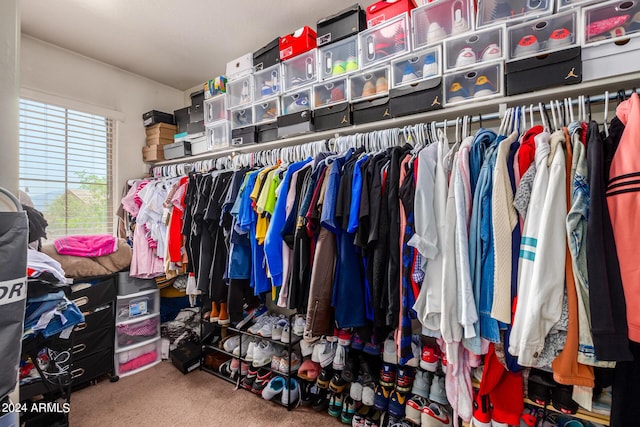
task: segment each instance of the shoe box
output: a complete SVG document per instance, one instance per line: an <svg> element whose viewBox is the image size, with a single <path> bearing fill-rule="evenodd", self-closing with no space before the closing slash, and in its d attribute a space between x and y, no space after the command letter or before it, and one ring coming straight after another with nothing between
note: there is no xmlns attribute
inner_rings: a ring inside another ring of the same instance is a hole
<svg viewBox="0 0 640 427"><path fill-rule="evenodd" d="M319 47L333 43L354 35L366 29L366 12L357 4L355 4L337 13L319 20L316 25L317 45Z"/></svg>
<svg viewBox="0 0 640 427"><path fill-rule="evenodd" d="M233 60L228 62L226 66L226 76L229 82L245 76L251 74L253 71L253 53L247 53Z"/></svg>
<svg viewBox="0 0 640 427"><path fill-rule="evenodd" d="M187 129L189 122L189 111L190 107L185 107L174 111L175 123L177 127L177 133L187 132L189 130Z"/></svg>
<svg viewBox="0 0 640 427"><path fill-rule="evenodd" d="M279 56L281 61L284 61L302 54L316 48L317 47L316 38L316 32L308 26L301 27L293 33L282 36L279 40Z"/></svg>
<svg viewBox="0 0 640 427"><path fill-rule="evenodd" d="M389 96L389 112L394 117L398 117L437 110L443 108L443 100L442 79L441 75L437 77L392 89Z"/></svg>
<svg viewBox="0 0 640 427"><path fill-rule="evenodd" d="M313 91L311 86L309 86L286 93L281 96L281 115L287 115L295 112L299 112L305 110L310 110L313 103Z"/></svg>
<svg viewBox="0 0 640 427"><path fill-rule="evenodd" d="M203 107L204 101L204 90L194 92L190 94L191 101L191 105L189 108L189 122L192 123L200 122L204 122L204 111Z"/></svg>
<svg viewBox="0 0 640 427"><path fill-rule="evenodd" d="M257 128L255 125L251 125L240 128L232 129L231 134L231 144L235 146L242 145L253 144L257 142Z"/></svg>
<svg viewBox="0 0 640 427"><path fill-rule="evenodd" d="M285 138L297 135L314 131L314 119L311 110L303 110L280 116L277 118L278 134L278 138Z"/></svg>
<svg viewBox="0 0 640 427"><path fill-rule="evenodd" d="M282 73L280 64L279 63L270 67L255 71L253 77L253 89L254 93L253 98L255 102L259 101L266 98L269 98L280 95L282 87Z"/></svg>
<svg viewBox="0 0 640 427"><path fill-rule="evenodd" d="M146 162L151 163L165 160L164 155L164 150L162 145L154 145L150 146L146 146L142 147L143 161Z"/></svg>
<svg viewBox="0 0 640 427"><path fill-rule="evenodd" d="M230 121L232 130L255 124L254 123L253 108L252 104L243 106L232 109L229 110Z"/></svg>
<svg viewBox="0 0 640 427"><path fill-rule="evenodd" d="M209 126L214 123L221 121L227 120L226 97L224 94L222 94L208 99L204 101L204 122L205 126Z"/></svg>
<svg viewBox="0 0 640 427"><path fill-rule="evenodd" d="M468 102L470 100L476 100L487 99L504 95L504 80L503 61L494 63L484 64L480 66L457 72L444 75L445 102L445 106L455 105Z"/></svg>
<svg viewBox="0 0 640 427"><path fill-rule="evenodd" d="M257 142L261 143L273 141L278 139L278 131L277 118L276 121L269 123L262 124L257 126Z"/></svg>
<svg viewBox="0 0 640 427"><path fill-rule="evenodd" d="M191 143L185 137L177 139L174 143L163 146L164 152L164 159L167 160L175 159L191 155Z"/></svg>
<svg viewBox="0 0 640 427"><path fill-rule="evenodd" d="M351 102L357 102L375 98L383 97L388 95L389 90L390 70L389 66L370 70L366 70L360 73L351 75L349 78L349 94Z"/></svg>
<svg viewBox="0 0 640 427"><path fill-rule="evenodd" d="M389 107L389 96L385 96L380 98L371 99L353 103L353 123L356 125L375 122L392 118Z"/></svg>
<svg viewBox="0 0 640 427"><path fill-rule="evenodd" d="M313 49L283 62L282 64L283 86L283 91L286 92L290 91L302 86L315 83L318 79L317 68L317 50Z"/></svg>
<svg viewBox="0 0 640 427"><path fill-rule="evenodd" d="M175 367L184 374L188 374L199 367L201 362L202 351L200 346L194 342L190 342L170 352L170 359Z"/></svg>
<svg viewBox="0 0 640 427"><path fill-rule="evenodd" d="M157 124L151 125L145 128L146 138L146 146L159 145L165 145L174 142L174 136L177 132L177 128L175 125L163 123L159 123Z"/></svg>
<svg viewBox="0 0 640 427"><path fill-rule="evenodd" d="M275 122L277 119L277 117L280 113L280 99L277 97L274 98L261 100L253 105L253 113L254 123L258 125Z"/></svg>
<svg viewBox="0 0 640 427"><path fill-rule="evenodd" d="M226 119L213 124L206 126L203 140L195 141L191 141L191 149L192 155L200 154L206 152L208 152L227 147L229 144L229 123Z"/></svg>
<svg viewBox="0 0 640 427"><path fill-rule="evenodd" d="M145 127L160 123L173 124L175 123L174 118L172 114L162 112L155 110L151 110L151 111L144 113L142 117L143 121L143 124Z"/></svg>
<svg viewBox="0 0 640 427"><path fill-rule="evenodd" d="M474 30L474 2L471 0L442 0L432 3L428 3L421 7L412 10L411 16L413 39L413 48L416 49L437 44L450 37L456 37Z"/></svg>
<svg viewBox="0 0 640 427"><path fill-rule="evenodd" d="M370 5L366 9L366 15L367 27L370 28L385 22L399 15L411 13L412 9L416 8L416 2L413 0L394 0L388 1L382 0Z"/></svg>
<svg viewBox="0 0 640 427"><path fill-rule="evenodd" d="M227 108L234 108L242 106L249 105L253 102L253 96L254 92L253 85L254 82L252 73L244 76L227 83Z"/></svg>
<svg viewBox="0 0 640 427"><path fill-rule="evenodd" d="M391 87L396 88L410 84L413 84L428 79L442 76L441 46L435 46L418 51L396 59L391 62Z"/></svg>
<svg viewBox="0 0 640 427"><path fill-rule="evenodd" d="M203 85L204 96L205 100L226 92L226 88L227 78L224 76L219 76L215 78L207 81Z"/></svg>
<svg viewBox="0 0 640 427"><path fill-rule="evenodd" d="M347 77L341 77L335 79L324 81L313 86L313 110L349 101L349 86Z"/></svg>
<svg viewBox="0 0 640 427"><path fill-rule="evenodd" d="M481 28L508 20L512 23L531 19L552 14L554 10L554 0L478 0L477 5L477 27Z"/></svg>
<svg viewBox="0 0 640 427"><path fill-rule="evenodd" d="M588 81L625 74L632 70L636 70L640 69L640 38L631 38L625 40L605 43L594 46L585 46L582 50L583 81Z"/></svg>
<svg viewBox="0 0 640 427"><path fill-rule="evenodd" d="M444 72L449 72L466 68L478 66L480 64L505 59L506 55L505 43L506 29L504 25L497 26L456 37L446 39L443 43L444 61L443 60Z"/></svg>
<svg viewBox="0 0 640 427"><path fill-rule="evenodd" d="M570 9L587 6L598 2L598 0L557 0L557 12L561 12Z"/></svg>
<svg viewBox="0 0 640 427"><path fill-rule="evenodd" d="M506 95L514 95L556 86L575 84L582 82L582 65L581 48L578 44L578 15L576 10L541 18L508 28L508 33L509 59L505 66L506 78Z"/></svg>
<svg viewBox="0 0 640 427"><path fill-rule="evenodd" d="M360 33L359 32L360 48L360 68L364 69L389 62L393 58L411 52L411 46L409 33L410 29L409 24L409 15L405 13Z"/></svg>
<svg viewBox="0 0 640 427"><path fill-rule="evenodd" d="M190 135L198 134L203 133L205 129L204 120L199 120L201 121L193 122L189 122L187 125L187 133Z"/></svg>
<svg viewBox="0 0 640 427"><path fill-rule="evenodd" d="M356 35L335 43L322 47L318 49L318 60L319 76L320 80L324 80L355 72L360 69L359 62L359 54L358 36Z"/></svg>
<svg viewBox="0 0 640 427"><path fill-rule="evenodd" d="M353 125L353 117L351 104L347 102L343 102L318 108L313 111L315 131L321 131L346 127Z"/></svg>
<svg viewBox="0 0 640 427"><path fill-rule="evenodd" d="M279 47L280 39L281 38L277 37L264 46L253 53L253 62L254 72L263 70L279 64L280 60L279 53Z"/></svg>

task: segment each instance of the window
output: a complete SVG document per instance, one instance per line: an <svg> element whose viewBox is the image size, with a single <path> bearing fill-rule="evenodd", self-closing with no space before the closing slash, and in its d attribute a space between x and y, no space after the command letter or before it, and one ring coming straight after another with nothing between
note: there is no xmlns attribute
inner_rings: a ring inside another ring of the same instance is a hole
<svg viewBox="0 0 640 427"><path fill-rule="evenodd" d="M47 234L49 239L74 234L112 233L112 155L113 123L111 119L21 98L19 136L20 150L19 181L20 189L30 197L35 207L43 213L49 224Z"/></svg>

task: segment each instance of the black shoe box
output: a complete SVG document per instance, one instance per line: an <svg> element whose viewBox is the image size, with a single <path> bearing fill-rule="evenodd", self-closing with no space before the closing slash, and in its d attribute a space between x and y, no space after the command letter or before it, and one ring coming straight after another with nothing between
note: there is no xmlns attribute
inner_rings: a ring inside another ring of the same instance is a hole
<svg viewBox="0 0 640 427"><path fill-rule="evenodd" d="M257 142L257 126L253 125L231 130L232 134L231 145L237 146L238 145L242 145L253 144Z"/></svg>
<svg viewBox="0 0 640 427"><path fill-rule="evenodd" d="M175 124L174 119L174 115L155 110L151 110L151 111L144 113L142 117L143 121L143 125L146 127L151 125L160 123Z"/></svg>
<svg viewBox="0 0 640 427"><path fill-rule="evenodd" d="M273 141L278 139L278 127L277 122L269 123L257 126L257 142L260 143L266 142Z"/></svg>
<svg viewBox="0 0 640 427"><path fill-rule="evenodd" d="M337 104L317 109L313 111L315 130L320 131L345 127L353 125L353 119L352 106L347 102Z"/></svg>
<svg viewBox="0 0 640 427"><path fill-rule="evenodd" d="M431 79L390 90L390 97L389 106L390 114L394 117L398 117L426 112L441 109L443 108L442 101L443 101L442 78L437 78Z"/></svg>
<svg viewBox="0 0 640 427"><path fill-rule="evenodd" d="M374 122L393 118L390 111L389 106L390 99L388 95L384 97L363 101L353 104L353 121L355 125Z"/></svg>
<svg viewBox="0 0 640 427"><path fill-rule="evenodd" d="M177 126L177 133L188 132L188 125L190 121L189 118L189 111L190 107L185 107L174 111L175 123Z"/></svg>
<svg viewBox="0 0 640 427"><path fill-rule="evenodd" d="M320 47L343 39L363 31L367 28L365 11L357 4L351 6L333 15L320 19L317 23L317 46Z"/></svg>
<svg viewBox="0 0 640 427"><path fill-rule="evenodd" d="M253 63L255 71L259 71L270 67L280 62L279 53L279 42L280 38L277 37L266 45L253 53Z"/></svg>
<svg viewBox="0 0 640 427"><path fill-rule="evenodd" d="M510 96L558 86L582 83L582 65L581 46L524 59L507 62L505 66L506 82L506 94Z"/></svg>
<svg viewBox="0 0 640 427"><path fill-rule="evenodd" d="M277 117L278 133L278 138L285 138L313 131L315 130L313 116L311 110L306 110L297 112Z"/></svg>
<svg viewBox="0 0 640 427"><path fill-rule="evenodd" d="M193 134L203 133L205 130L204 120L199 120L201 121L193 122L189 122L187 125L187 130L188 134L192 135Z"/></svg>
<svg viewBox="0 0 640 427"><path fill-rule="evenodd" d="M190 342L170 352L170 358L174 366L184 374L188 374L199 367L201 363L202 352L200 345Z"/></svg>
<svg viewBox="0 0 640 427"><path fill-rule="evenodd" d="M198 122L204 120L204 110L203 106L204 100L204 91L200 90L190 94L191 100L191 105L189 111L189 122Z"/></svg>

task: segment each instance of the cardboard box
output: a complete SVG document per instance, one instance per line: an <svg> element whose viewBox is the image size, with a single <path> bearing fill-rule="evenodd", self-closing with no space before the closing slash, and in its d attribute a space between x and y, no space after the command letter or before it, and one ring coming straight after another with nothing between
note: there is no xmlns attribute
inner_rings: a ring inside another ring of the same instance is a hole
<svg viewBox="0 0 640 427"><path fill-rule="evenodd" d="M147 137L146 140L146 146L151 147L149 146L159 145L161 146L173 143L174 141L173 136L169 138L167 138L161 137L157 135L155 136Z"/></svg>
<svg viewBox="0 0 640 427"><path fill-rule="evenodd" d="M160 124L156 124L145 128L147 138L155 136L162 138L173 138L173 135L177 133L177 126L161 123Z"/></svg>
<svg viewBox="0 0 640 427"><path fill-rule="evenodd" d="M200 345L190 342L170 352L170 357L173 365L184 374L191 372L199 367L201 362L202 352Z"/></svg>
<svg viewBox="0 0 640 427"><path fill-rule="evenodd" d="M164 155L163 146L159 145L155 145L151 146L146 146L142 148L143 160L145 162L152 163L165 160Z"/></svg>

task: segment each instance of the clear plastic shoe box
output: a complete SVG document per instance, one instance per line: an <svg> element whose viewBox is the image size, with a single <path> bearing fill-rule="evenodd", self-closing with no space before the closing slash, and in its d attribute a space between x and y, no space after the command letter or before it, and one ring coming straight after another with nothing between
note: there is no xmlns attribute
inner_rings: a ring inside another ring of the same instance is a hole
<svg viewBox="0 0 640 427"><path fill-rule="evenodd" d="M233 109L229 111L231 126L232 129L236 129L255 124L254 123L253 112L253 108L250 104L246 106L240 107Z"/></svg>
<svg viewBox="0 0 640 427"><path fill-rule="evenodd" d="M390 83L390 68L388 66L380 68L367 70L349 77L350 93L350 100L353 102L376 98L388 95Z"/></svg>
<svg viewBox="0 0 640 427"><path fill-rule="evenodd" d="M356 35L343 40L323 47L318 49L318 58L320 79L324 80L333 78L360 70L358 50L358 36Z"/></svg>
<svg viewBox="0 0 640 427"><path fill-rule="evenodd" d="M473 68L444 75L445 106L456 105L472 101L492 98L504 95L504 78L503 61L493 63L479 66Z"/></svg>
<svg viewBox="0 0 640 427"><path fill-rule="evenodd" d="M225 96L226 95L222 94L208 99L204 101L204 120L205 126L227 119L227 114L225 102Z"/></svg>
<svg viewBox="0 0 640 427"><path fill-rule="evenodd" d="M227 108L229 109L251 104L253 101L253 75L248 75L227 83Z"/></svg>
<svg viewBox="0 0 640 427"><path fill-rule="evenodd" d="M313 49L309 51L285 61L282 64L282 72L284 79L284 84L283 91L288 92L299 87L315 83L318 79L317 66L317 49Z"/></svg>
<svg viewBox="0 0 640 427"><path fill-rule="evenodd" d="M206 152L228 147L230 139L229 130L230 125L228 120L227 120L210 125L205 128L205 142ZM193 146L196 145L192 143L192 154L199 154L194 151L199 151Z"/></svg>
<svg viewBox="0 0 640 427"><path fill-rule="evenodd" d="M391 67L392 81L392 88L395 88L415 83L431 78L441 76L442 72L441 51L441 46L435 46L399 58L392 61Z"/></svg>
<svg viewBox="0 0 640 427"><path fill-rule="evenodd" d="M264 99L280 95L282 87L282 78L280 65L279 63L273 66L254 73L254 99L256 102Z"/></svg>
<svg viewBox="0 0 640 427"><path fill-rule="evenodd" d="M360 42L360 65L362 69L375 66L407 53L411 51L408 19L408 15L405 13L365 31L359 34Z"/></svg>
<svg viewBox="0 0 640 427"><path fill-rule="evenodd" d="M505 48L505 27L501 25L461 36L444 40L444 68L446 72L458 70L476 66L479 64L504 59L506 55Z"/></svg>
<svg viewBox="0 0 640 427"><path fill-rule="evenodd" d="M477 27L480 28L509 20L510 23L552 14L554 10L554 0L478 0Z"/></svg>
<svg viewBox="0 0 640 427"><path fill-rule="evenodd" d="M262 100L254 104L253 108L253 112L254 122L256 125L268 123L276 121L277 117L280 113L280 99L278 97Z"/></svg>
<svg viewBox="0 0 640 427"><path fill-rule="evenodd" d="M557 6L558 12L573 8L577 8L582 7L596 3L598 3L598 0L558 0Z"/></svg>
<svg viewBox="0 0 640 427"><path fill-rule="evenodd" d="M578 12L575 10L545 17L507 28L509 49L508 60L520 59L547 53L564 49L577 45L579 37L578 30Z"/></svg>
<svg viewBox="0 0 640 427"><path fill-rule="evenodd" d="M616 1L611 1L588 7L582 9L583 16L584 38L584 45L592 45L603 44L609 41L614 41L626 39L637 36L640 32L640 1L636 0L620 0Z"/></svg>
<svg viewBox="0 0 640 427"><path fill-rule="evenodd" d="M318 83L313 87L314 91L314 101L313 108L315 109L325 107L339 103L348 101L348 92L349 88L348 79L346 76Z"/></svg>
<svg viewBox="0 0 640 427"><path fill-rule="evenodd" d="M448 37L461 35L474 29L474 13L473 2L469 0L440 0L412 10L412 18L413 48L416 49L426 46L438 44Z"/></svg>
<svg viewBox="0 0 640 427"><path fill-rule="evenodd" d="M313 99L312 98L313 92L311 86L289 92L281 96L281 107L282 115L285 115L311 109Z"/></svg>

